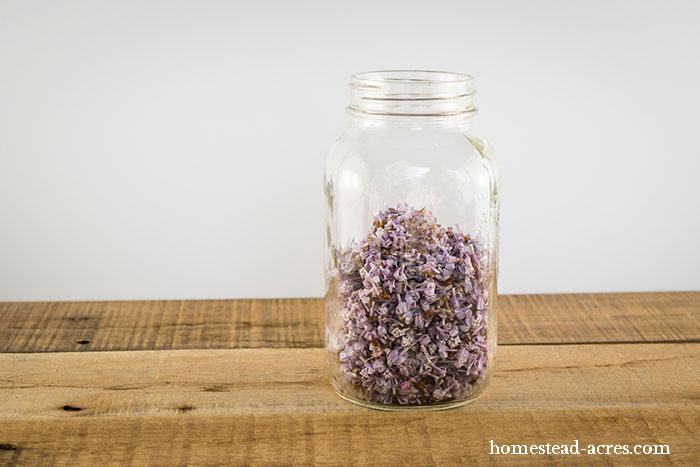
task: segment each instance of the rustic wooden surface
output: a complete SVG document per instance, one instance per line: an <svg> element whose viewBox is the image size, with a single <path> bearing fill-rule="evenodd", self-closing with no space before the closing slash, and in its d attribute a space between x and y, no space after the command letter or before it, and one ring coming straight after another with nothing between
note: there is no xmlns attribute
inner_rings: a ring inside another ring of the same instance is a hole
<svg viewBox="0 0 700 467"><path fill-rule="evenodd" d="M498 362L490 388L482 398L467 407L443 412L385 413L360 408L337 398L326 381L322 348L322 311L319 299L209 301L41 303L0 303L0 465L191 464L228 464L281 465L295 464L450 465L478 463L626 464L630 463L696 465L700 456L700 291L679 293L504 296L500 298ZM670 456L560 455L490 455L490 439L497 444L615 444L669 444Z"/></svg>
<svg viewBox="0 0 700 467"><path fill-rule="evenodd" d="M306 299L173 301L72 302L0 303L0 352L46 352L116 350L226 349L235 348L313 348L323 346L322 299ZM700 342L700 292L674 292L669 293L570 294L548 295L515 295L499 297L499 345L520 344L550 344L620 342Z"/></svg>

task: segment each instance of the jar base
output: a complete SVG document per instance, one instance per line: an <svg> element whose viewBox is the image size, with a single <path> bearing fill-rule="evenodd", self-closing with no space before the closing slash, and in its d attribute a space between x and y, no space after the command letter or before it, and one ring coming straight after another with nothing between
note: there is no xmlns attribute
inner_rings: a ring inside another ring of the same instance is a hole
<svg viewBox="0 0 700 467"><path fill-rule="evenodd" d="M354 398L350 396L343 394L336 390L335 389L336 394L343 399L354 404L367 408L383 411L400 412L415 412L434 411L447 410L463 406L475 401L483 395L484 391L481 391L474 395L462 400L418 406L408 406L381 404Z"/></svg>

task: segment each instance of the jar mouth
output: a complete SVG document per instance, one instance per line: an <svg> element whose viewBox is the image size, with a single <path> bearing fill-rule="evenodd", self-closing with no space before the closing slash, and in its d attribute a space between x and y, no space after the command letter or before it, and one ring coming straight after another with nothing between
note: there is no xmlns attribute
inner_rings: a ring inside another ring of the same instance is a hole
<svg viewBox="0 0 700 467"><path fill-rule="evenodd" d="M467 74L452 72L424 70L384 70L357 73L351 76L349 84L351 96L348 111L373 115L434 116L464 115L476 111L473 105L473 96L475 92L473 84L473 77Z"/></svg>
<svg viewBox="0 0 700 467"><path fill-rule="evenodd" d="M369 86L374 87L386 83L407 83L420 85L425 84L448 83L467 83L471 86L474 78L470 75L456 72L452 72L428 70L381 70L356 73L351 76L350 83L350 87L359 86Z"/></svg>

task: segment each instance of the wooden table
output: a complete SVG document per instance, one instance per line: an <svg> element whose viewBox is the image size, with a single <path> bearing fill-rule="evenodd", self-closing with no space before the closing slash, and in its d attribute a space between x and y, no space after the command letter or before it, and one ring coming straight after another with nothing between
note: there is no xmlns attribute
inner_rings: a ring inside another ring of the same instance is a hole
<svg viewBox="0 0 700 467"><path fill-rule="evenodd" d="M390 413L368 410L343 401L332 392L324 373L322 310L320 299L47 303L0 303L0 464L199 464L300 464L447 465L496 462L513 463L550 461L556 464L635 463L700 465L700 292L501 296L497 364L494 379L485 397L464 408L440 412ZM490 455L490 439L496 444L604 444L668 444L671 455L500 455Z"/></svg>

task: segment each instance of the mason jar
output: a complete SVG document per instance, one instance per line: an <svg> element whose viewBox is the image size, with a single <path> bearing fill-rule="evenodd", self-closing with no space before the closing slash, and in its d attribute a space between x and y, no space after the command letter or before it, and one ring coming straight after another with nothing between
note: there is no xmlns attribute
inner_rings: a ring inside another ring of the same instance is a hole
<svg viewBox="0 0 700 467"><path fill-rule="evenodd" d="M475 115L473 77L461 73L429 71L379 71L354 74L350 79L349 126L333 145L327 159L325 175L326 214L325 297L325 343L332 387L342 398L361 405L384 410L450 408L472 401L485 391L492 372L497 339L496 324L499 201L497 168L487 142L473 132L472 122Z"/></svg>

